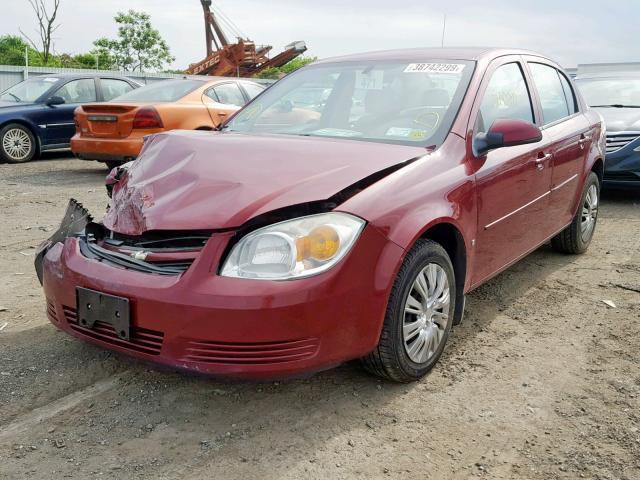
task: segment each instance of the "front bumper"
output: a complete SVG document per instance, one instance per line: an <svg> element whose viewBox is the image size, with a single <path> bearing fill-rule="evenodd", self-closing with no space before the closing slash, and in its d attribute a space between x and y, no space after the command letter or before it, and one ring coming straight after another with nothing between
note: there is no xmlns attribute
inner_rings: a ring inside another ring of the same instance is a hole
<svg viewBox="0 0 640 480"><path fill-rule="evenodd" d="M84 257L80 250L81 239L72 237L51 246L42 259L43 282L48 317L55 326L74 336L95 344L149 361L205 373L259 379L284 377L325 369L369 353L377 344L386 308L388 295L404 253L402 249L388 240L375 228L367 226L351 252L334 268L317 276L293 281L263 281L221 277L216 274L220 259L233 233L214 234L189 269L181 275L171 276L149 274L112 266ZM131 329L129 341L120 339L107 324L88 329L78 325L76 315L76 286L128 298L131 305Z"/></svg>

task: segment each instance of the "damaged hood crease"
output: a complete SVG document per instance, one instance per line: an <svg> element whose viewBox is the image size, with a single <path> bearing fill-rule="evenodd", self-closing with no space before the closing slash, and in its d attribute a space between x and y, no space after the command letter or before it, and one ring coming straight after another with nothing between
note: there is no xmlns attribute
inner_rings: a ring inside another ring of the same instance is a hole
<svg viewBox="0 0 640 480"><path fill-rule="evenodd" d="M109 229L125 235L138 235L151 230L196 230L237 228L258 215L288 206L325 200L365 178L426 154L425 148L337 139L272 135L254 136L232 133L175 131L156 135L147 141L139 157L113 187L111 203L103 223Z"/></svg>

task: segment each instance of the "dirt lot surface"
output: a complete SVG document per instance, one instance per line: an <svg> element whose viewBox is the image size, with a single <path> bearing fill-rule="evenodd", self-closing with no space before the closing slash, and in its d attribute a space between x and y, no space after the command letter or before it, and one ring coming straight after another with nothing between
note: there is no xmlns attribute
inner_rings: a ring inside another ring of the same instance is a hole
<svg viewBox="0 0 640 480"><path fill-rule="evenodd" d="M0 478L222 479L377 478L435 479L481 477L496 479L640 479L640 194L620 193L604 195L596 238L587 254L575 257L556 254L545 246L468 296L465 322L454 330L442 360L428 377L412 385L394 385L368 376L354 363L304 379L264 384L230 383L163 370L90 346L57 331L46 319L42 294L32 268L34 247L57 226L70 196L77 198L99 217L107 203L102 183L106 172L101 165L67 158L49 158L20 166L0 164Z"/></svg>

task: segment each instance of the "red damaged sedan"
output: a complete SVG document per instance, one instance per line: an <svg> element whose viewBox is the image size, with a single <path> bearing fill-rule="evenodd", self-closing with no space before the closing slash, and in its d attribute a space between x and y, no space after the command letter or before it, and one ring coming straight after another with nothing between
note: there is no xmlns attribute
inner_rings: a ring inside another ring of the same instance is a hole
<svg viewBox="0 0 640 480"><path fill-rule="evenodd" d="M463 316L466 294L549 240L557 251L576 254L587 250L595 230L603 168L605 132L600 115L588 109L572 82L556 63L528 51L484 49L417 49L356 55L321 61L293 73L257 97L218 132L168 132L148 138L138 159L112 171L106 182L112 199L103 221L97 222L73 200L59 229L40 249L35 264L46 295L48 317L55 326L81 339L146 360L206 373L254 378L284 377L323 369L357 358L373 373L398 382L417 380L430 370L441 355L451 329Z"/></svg>

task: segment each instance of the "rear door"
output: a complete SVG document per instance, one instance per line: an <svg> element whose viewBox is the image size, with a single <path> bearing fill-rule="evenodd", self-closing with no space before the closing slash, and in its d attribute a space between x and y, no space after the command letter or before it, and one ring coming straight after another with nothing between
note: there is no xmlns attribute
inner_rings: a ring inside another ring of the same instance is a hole
<svg viewBox="0 0 640 480"><path fill-rule="evenodd" d="M553 155L553 169L549 210L549 217L553 219L555 232L560 230L571 221L580 185L579 173L584 170L584 164L592 139L589 123L580 110L575 93L565 74L552 65L537 57L527 57L527 65L540 102L543 133L551 140L550 151Z"/></svg>
<svg viewBox="0 0 640 480"><path fill-rule="evenodd" d="M237 82L224 82L211 87L204 92L203 99L213 122L216 126L220 124L247 103L245 96Z"/></svg>
<svg viewBox="0 0 640 480"><path fill-rule="evenodd" d="M95 78L83 78L68 81L51 94L51 96L60 96L65 100L65 104L53 106L48 108L46 118L46 132L47 144L65 145L69 144L71 137L75 134L74 111L79 105L86 103L92 103L97 101L97 92Z"/></svg>
<svg viewBox="0 0 640 480"><path fill-rule="evenodd" d="M548 233L549 225L547 214L552 172L551 167L551 156L548 151L548 139L537 143L497 149L475 159L478 214L478 227L473 284L477 284L490 277L540 244ZM486 132L496 119L519 119L538 124L539 115L536 102L528 85L523 64L519 56L500 57L492 63L484 77L470 117L474 137L478 132Z"/></svg>

